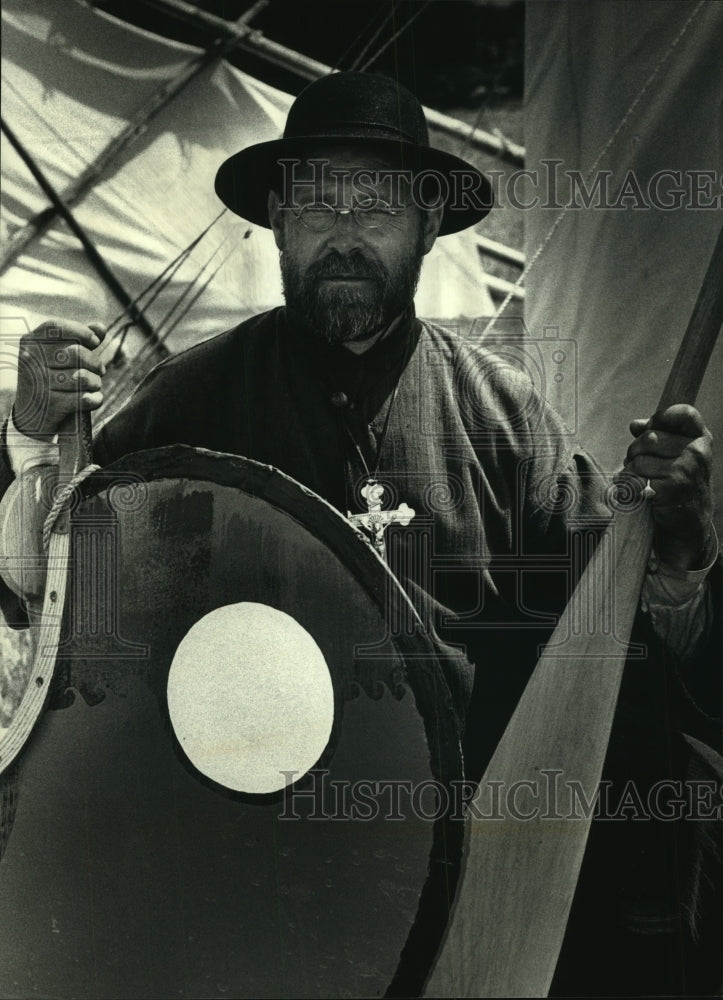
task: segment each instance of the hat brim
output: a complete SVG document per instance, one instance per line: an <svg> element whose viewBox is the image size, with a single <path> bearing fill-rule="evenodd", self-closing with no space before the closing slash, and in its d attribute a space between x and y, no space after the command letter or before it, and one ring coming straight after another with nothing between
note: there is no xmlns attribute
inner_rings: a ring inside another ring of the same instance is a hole
<svg viewBox="0 0 723 1000"><path fill-rule="evenodd" d="M308 156L321 147L358 145L362 149L379 151L396 167L411 170L415 175L423 171L434 171L446 178L451 195L446 200L439 236L459 232L474 225L488 214L493 205L492 188L487 178L475 167L459 157L434 148L393 140L314 135L281 139L252 145L233 155L223 162L216 175L215 190L219 198L232 212L257 225L270 229L267 206L269 190L281 187L280 159Z"/></svg>

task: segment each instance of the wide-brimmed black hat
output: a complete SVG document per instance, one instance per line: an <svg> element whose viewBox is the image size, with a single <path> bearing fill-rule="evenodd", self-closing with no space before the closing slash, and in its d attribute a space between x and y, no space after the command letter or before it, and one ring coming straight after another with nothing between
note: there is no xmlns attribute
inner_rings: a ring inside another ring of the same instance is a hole
<svg viewBox="0 0 723 1000"><path fill-rule="evenodd" d="M473 225L488 213L493 204L492 189L488 180L477 168L461 158L430 146L427 123L420 103L409 90L389 78L357 72L332 73L314 82L304 89L291 106L282 139L249 146L227 159L216 172L215 189L222 202L235 213L256 224L269 228L267 204L269 190L280 187L279 160L312 155L322 146L357 144L365 149L379 151L397 167L411 170L415 175L432 170L442 177L442 192L446 192L445 179L450 192L446 200L440 235L454 233Z"/></svg>

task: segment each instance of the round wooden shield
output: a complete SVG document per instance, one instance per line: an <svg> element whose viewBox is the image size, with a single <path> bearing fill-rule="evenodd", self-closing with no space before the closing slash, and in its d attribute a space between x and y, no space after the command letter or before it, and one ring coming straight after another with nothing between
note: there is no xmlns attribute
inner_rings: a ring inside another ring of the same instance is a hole
<svg viewBox="0 0 723 1000"><path fill-rule="evenodd" d="M442 936L460 867L463 827L450 804L462 776L459 735L437 643L428 635L389 570L345 518L318 497L274 469L235 457L178 446L129 457L89 479L72 517L67 608L49 707L21 757L16 816L0 871L0 995L59 998L410 996L420 991Z"/></svg>

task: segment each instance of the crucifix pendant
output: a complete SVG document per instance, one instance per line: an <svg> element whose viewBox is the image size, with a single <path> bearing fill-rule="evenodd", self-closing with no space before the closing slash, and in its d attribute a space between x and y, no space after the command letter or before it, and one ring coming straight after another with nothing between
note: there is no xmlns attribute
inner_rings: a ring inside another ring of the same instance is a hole
<svg viewBox="0 0 723 1000"><path fill-rule="evenodd" d="M373 546L382 559L386 559L386 551L384 533L387 526L392 523L398 523L406 527L415 515L415 511L405 503L401 503L397 509L383 510L381 504L384 493L384 487L373 479L369 479L360 492L366 502L368 510L363 513L352 514L349 510L346 515L353 524L362 528L369 534Z"/></svg>

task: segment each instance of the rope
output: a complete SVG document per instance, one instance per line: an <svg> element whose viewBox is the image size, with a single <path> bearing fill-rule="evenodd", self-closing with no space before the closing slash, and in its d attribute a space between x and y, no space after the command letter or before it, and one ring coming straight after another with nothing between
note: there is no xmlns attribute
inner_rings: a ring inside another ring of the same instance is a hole
<svg viewBox="0 0 723 1000"><path fill-rule="evenodd" d="M148 297L144 304L144 310L151 306L168 285L189 255L189 248L183 251L155 278L140 292L135 301L138 302L153 290L153 294ZM116 352L123 346L129 330L135 325L131 319L119 327L120 321L126 318L126 312L124 309L108 326L106 335L110 333L117 327L120 334ZM164 338L160 333L164 320L162 320L157 330L159 342L163 343ZM142 351L153 351L157 344L147 344Z"/></svg>
<svg viewBox="0 0 723 1000"><path fill-rule="evenodd" d="M89 464L72 477L68 482L59 489L43 526L43 546L46 553L48 552L52 532L59 517L76 488L86 479L100 468L99 464Z"/></svg>
<svg viewBox="0 0 723 1000"><path fill-rule="evenodd" d="M139 302L149 296L142 306L145 310L155 301L191 254L196 247L227 211L223 209L164 269L161 273L157 276L140 292L135 301ZM105 410L118 399L129 380L129 375L121 374L110 391L105 401ZM155 350L156 344L147 343L138 353L134 361L144 363L146 359ZM124 309L109 325L107 333L112 332L128 314ZM170 331L161 332L164 324L168 318L168 313L163 319L157 331L159 343L164 343ZM122 328L119 347L122 346L133 323L129 322ZM199 276L208 265L206 263L199 272ZM181 297L182 299L187 293L187 289ZM211 256L218 252L219 247Z"/></svg>
<svg viewBox="0 0 723 1000"><path fill-rule="evenodd" d="M489 91L486 91L482 98L474 120L465 139L462 141L457 156L464 157L471 142L472 137L477 129L480 125L489 104Z"/></svg>
<svg viewBox="0 0 723 1000"><path fill-rule="evenodd" d="M125 373L121 373L104 400L104 408L107 413L125 391L133 371L143 370L146 363L152 357L154 345L145 343L133 358L133 368L129 367ZM169 325L170 318L179 308L200 279L201 275L208 265L208 261L186 286L181 294L164 316L159 326L158 341L164 345L168 337L177 324L177 320ZM181 317L185 316L188 311L198 298L200 293L192 297L186 309L182 310ZM128 324L122 333L122 341L127 336L128 330L133 324ZM218 271L218 267L212 275L213 278ZM223 260L224 264L230 254ZM205 290L205 284L201 291Z"/></svg>
<svg viewBox="0 0 723 1000"><path fill-rule="evenodd" d="M367 33L374 22L383 11L383 7L378 7L378 9L374 12L361 32L355 34L354 38L337 59L331 68L333 73L333 71L340 70L343 62L354 48L360 41L363 35ZM349 69L353 68L355 62L359 60L364 53L363 52L350 64ZM388 20L388 15L384 20Z"/></svg>
<svg viewBox="0 0 723 1000"><path fill-rule="evenodd" d="M585 175L586 180L591 177L621 131L654 82L663 67L679 44L707 0L700 0L654 68L638 93L626 110L619 123L605 143ZM569 206L565 206L555 218L550 228L538 246L501 304L480 335L480 340L486 336L512 299L514 292L524 281L549 244L554 234L569 210Z"/></svg>
<svg viewBox="0 0 723 1000"><path fill-rule="evenodd" d="M485 92L482 97L476 114L474 122L471 126L467 135L461 144L457 155L464 157L471 143L473 137L476 131L480 126L485 113L490 103L490 98L492 90L498 83L502 75L502 67L499 66L490 86L485 85ZM497 135L508 151L511 151L511 144L509 139L498 129L493 129L493 134ZM502 149L495 155L502 156Z"/></svg>
<svg viewBox="0 0 723 1000"><path fill-rule="evenodd" d="M221 242L213 251L201 268L191 281L187 282L183 291L161 319L158 328L159 332L164 339L168 336L169 331L168 326L174 314L181 310L184 316L187 310L183 309L184 302L196 286L201 280L202 276L210 267L212 262L229 240L231 234L227 234ZM233 251L233 246L223 259L221 264L213 271L212 278L218 270L229 257Z"/></svg>
<svg viewBox="0 0 723 1000"><path fill-rule="evenodd" d="M404 33L421 14L430 6L431 0L426 0L405 23L400 29L399 28L376 53L373 57L368 60L363 66L359 67L360 71L364 72L370 67L389 46L393 44L400 35Z"/></svg>
<svg viewBox="0 0 723 1000"><path fill-rule="evenodd" d="M365 45L350 65L349 70L356 70L364 57L368 52L384 30L389 22L393 20L395 12L396 4L397 0L392 0L391 6L389 11Z"/></svg>
<svg viewBox="0 0 723 1000"><path fill-rule="evenodd" d="M144 303L144 308L150 306L164 289L183 263L187 260L193 250L216 224L226 212L225 208L178 254L136 297L133 303L138 303L155 288L154 294ZM124 309L109 325L108 332L128 315L128 310Z"/></svg>
<svg viewBox="0 0 723 1000"><path fill-rule="evenodd" d="M225 264L231 255L231 250L210 274L203 284L189 300L179 314L168 327L164 331L162 336L164 340L169 336L179 323L183 320L193 307L199 298L204 294L219 271Z"/></svg>

